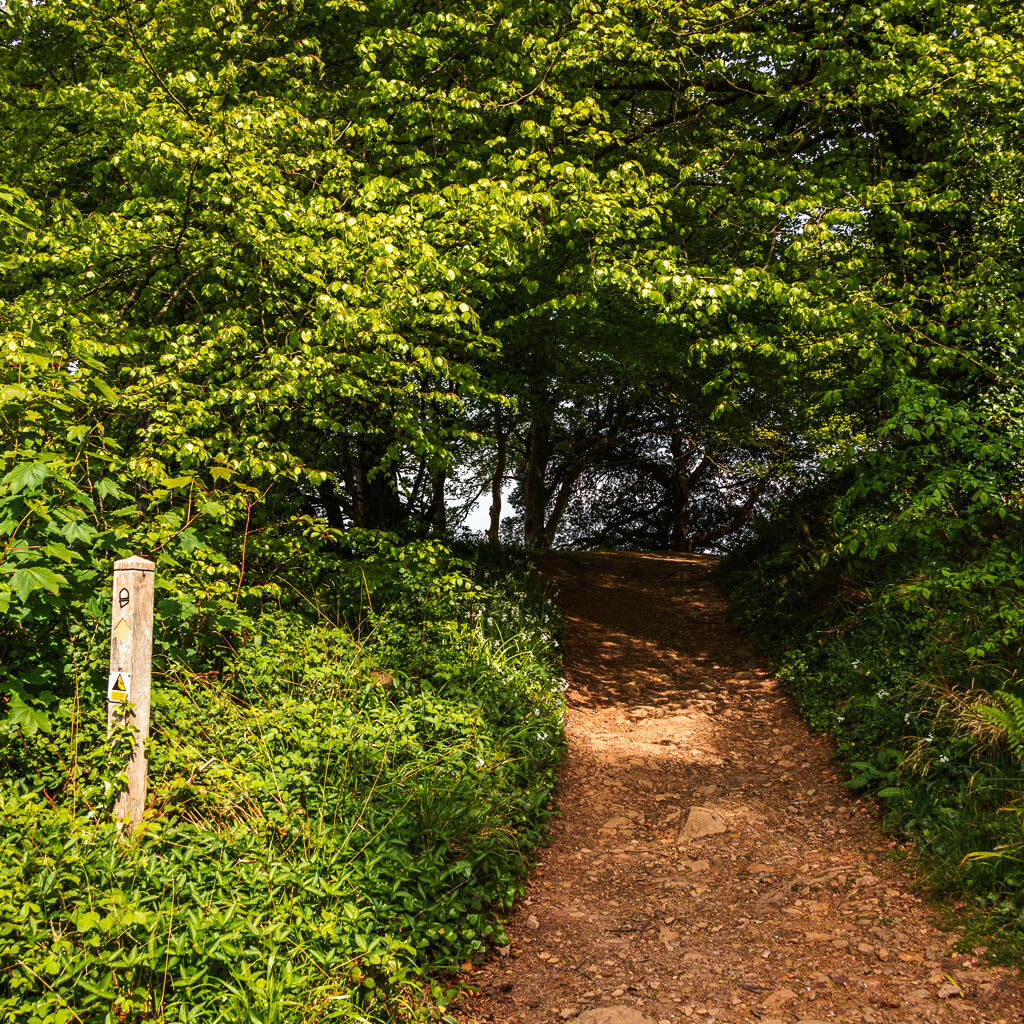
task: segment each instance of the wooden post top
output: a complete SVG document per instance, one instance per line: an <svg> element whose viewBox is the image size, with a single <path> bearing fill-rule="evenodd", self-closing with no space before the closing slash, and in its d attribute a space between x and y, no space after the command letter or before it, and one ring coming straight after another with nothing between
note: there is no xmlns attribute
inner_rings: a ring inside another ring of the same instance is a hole
<svg viewBox="0 0 1024 1024"><path fill-rule="evenodd" d="M155 563L139 556L133 556L119 560L114 563L114 571L128 571L155 572Z"/></svg>

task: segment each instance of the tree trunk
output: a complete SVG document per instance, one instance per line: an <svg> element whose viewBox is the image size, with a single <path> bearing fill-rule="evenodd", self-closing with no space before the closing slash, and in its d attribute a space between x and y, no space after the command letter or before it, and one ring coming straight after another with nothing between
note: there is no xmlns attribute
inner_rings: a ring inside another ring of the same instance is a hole
<svg viewBox="0 0 1024 1024"><path fill-rule="evenodd" d="M721 527L707 532L701 537L703 544L719 540L738 530L744 526L750 518L758 501L770 483L770 478L766 477L755 481L753 486L746 499L735 511L732 519Z"/></svg>
<svg viewBox="0 0 1024 1024"><path fill-rule="evenodd" d="M433 479L433 486L430 516L433 532L438 536L444 536L447 529L447 512L445 498L445 485L447 477L447 469L441 469L436 472Z"/></svg>
<svg viewBox="0 0 1024 1024"><path fill-rule="evenodd" d="M547 550L551 547L561 521L573 495L575 487L583 473L587 463L581 461L573 468L566 471L556 493L550 514L547 518L544 528L542 549Z"/></svg>
<svg viewBox="0 0 1024 1024"><path fill-rule="evenodd" d="M688 518L688 490L684 484L686 477L681 434L673 430L670 440L672 464L668 487L668 498L670 518L670 550L674 552L683 552Z"/></svg>
<svg viewBox="0 0 1024 1024"><path fill-rule="evenodd" d="M489 526L487 532L487 536L490 543L499 544L499 531L502 503L502 491L506 468L507 452L506 447L507 443L503 423L501 406L497 405L495 416L495 430L497 446L495 470L491 482L491 504L489 510Z"/></svg>
<svg viewBox="0 0 1024 1024"><path fill-rule="evenodd" d="M550 455L550 420L546 417L535 417L531 423L527 439L524 495L524 541L527 547L545 550L551 545L546 537L545 516L548 496L545 480L545 476Z"/></svg>
<svg viewBox="0 0 1024 1024"><path fill-rule="evenodd" d="M385 452L383 446L370 445L361 439L358 448L356 468L356 520L358 526L374 529L391 529L398 525L403 517L392 470L384 468Z"/></svg>
<svg viewBox="0 0 1024 1024"><path fill-rule="evenodd" d="M689 504L693 487L711 463L707 454L698 464L691 474L688 470L690 461L697 451L699 446L693 445L684 451L683 446L683 434L673 430L670 439L672 466L668 487L671 531L670 538L670 550L676 552L692 552L694 548L693 538L689 536L690 514Z"/></svg>
<svg viewBox="0 0 1024 1024"><path fill-rule="evenodd" d="M333 478L329 478L317 485L317 492L329 526L335 529L345 529L345 518L339 500L335 483Z"/></svg>

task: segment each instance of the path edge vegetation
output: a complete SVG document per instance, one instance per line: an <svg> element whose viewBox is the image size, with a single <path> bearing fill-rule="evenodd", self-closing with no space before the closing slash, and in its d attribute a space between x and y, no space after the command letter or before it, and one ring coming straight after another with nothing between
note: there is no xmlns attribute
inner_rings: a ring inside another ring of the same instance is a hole
<svg viewBox="0 0 1024 1024"><path fill-rule="evenodd" d="M900 851L971 945L984 945L996 961L1021 966L1024 956L1024 709L1021 702L1019 633L1004 642L992 634L1001 614L1013 613L1017 580L998 576L990 564L1000 554L977 544L970 560L937 559L933 536L923 530L917 544L877 558L858 558L835 545L842 518L836 492L821 487L802 496L771 520L760 520L752 537L729 553L717 570L735 620L764 654L812 729L833 737L836 759L850 772L847 785L854 794L879 803L883 830L912 844ZM963 577L987 573L985 587L963 587Z"/></svg>
<svg viewBox="0 0 1024 1024"><path fill-rule="evenodd" d="M93 683L104 656L102 640L82 657L72 699L51 710L44 729L0 723L3 825L0 829L0 1018L32 1024L111 1020L408 1022L436 1020L455 989L463 963L503 937L500 915L519 895L536 847L545 843L558 765L564 754L564 684L557 645L558 623L544 586L525 563L485 550L471 561L431 544L404 546L382 561L365 555L351 590L321 588L301 607L271 609L224 641L223 663L204 672L163 652L155 676L148 808L143 826L132 840L120 835L109 808L122 771L105 740L102 695Z"/></svg>

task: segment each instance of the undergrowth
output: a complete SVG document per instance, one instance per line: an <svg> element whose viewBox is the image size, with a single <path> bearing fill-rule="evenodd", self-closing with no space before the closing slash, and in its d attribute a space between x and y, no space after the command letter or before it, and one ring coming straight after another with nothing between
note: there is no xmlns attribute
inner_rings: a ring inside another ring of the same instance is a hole
<svg viewBox="0 0 1024 1024"><path fill-rule="evenodd" d="M1021 616L1020 578L987 567L1019 556L1020 538L1007 529L1000 550L983 539L967 547L901 549L859 559L841 548L811 494L770 523L762 523L756 536L726 558L719 572L737 621L768 656L812 727L834 736L838 758L850 770L849 786L861 795L881 800L886 828L914 840L915 858L938 896L969 906L969 941L986 943L999 960L1024 964L1024 840L1022 822L1024 715L1018 715L1023 688L1020 629L1011 624Z"/></svg>
<svg viewBox="0 0 1024 1024"><path fill-rule="evenodd" d="M555 773L564 745L562 684L548 605L525 573L472 580L472 566L433 556L416 569L386 573L387 587L365 587L358 601L320 599L297 608L266 609L233 639L221 670L196 673L180 661L164 657L155 680L149 805L143 829L132 842L120 838L108 811L119 780L107 748L101 680L79 678L43 732L0 723L0 1019L36 1024L148 1021L184 1022L415 1021L439 1015L452 970L502 936L496 912L515 900L533 849L545 839ZM312 605L346 610L336 622L310 612Z"/></svg>

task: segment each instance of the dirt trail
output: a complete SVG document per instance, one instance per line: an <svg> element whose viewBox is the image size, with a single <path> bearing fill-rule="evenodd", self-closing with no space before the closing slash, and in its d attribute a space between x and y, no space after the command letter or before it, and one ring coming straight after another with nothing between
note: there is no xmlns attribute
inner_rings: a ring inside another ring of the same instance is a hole
<svg viewBox="0 0 1024 1024"><path fill-rule="evenodd" d="M588 1024L682 1021L841 1022L1024 1021L1024 986L1016 972L986 966L979 955L952 952L956 937L940 929L936 917L892 858L874 811L850 798L824 741L812 736L763 664L727 619L726 601L711 581L715 560L704 556L653 556L623 553L554 556L544 565L558 586L565 619L566 670L570 686L569 759L563 776L552 845L541 854L525 900L509 925L510 947L495 953L472 977L480 992L459 1009L462 1023L536 1024L581 1018Z"/></svg>

